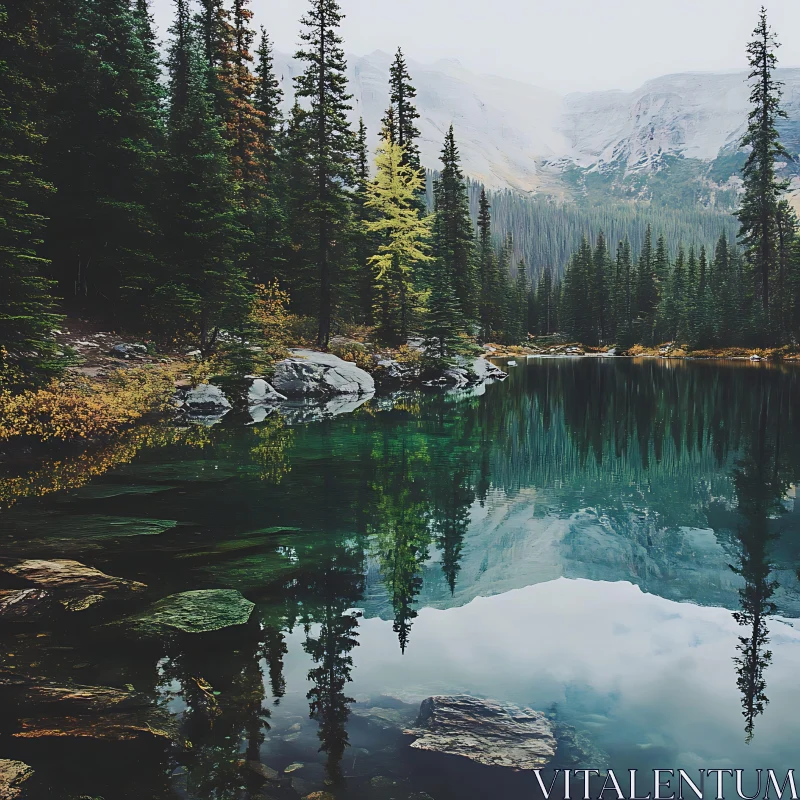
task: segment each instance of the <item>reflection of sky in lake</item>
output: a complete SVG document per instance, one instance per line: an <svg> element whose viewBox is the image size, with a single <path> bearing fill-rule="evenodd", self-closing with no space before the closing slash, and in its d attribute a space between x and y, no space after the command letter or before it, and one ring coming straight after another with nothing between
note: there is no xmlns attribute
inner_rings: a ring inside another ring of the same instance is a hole
<svg viewBox="0 0 800 800"><path fill-rule="evenodd" d="M671 601L643 592L631 583L559 579L490 597L479 597L464 606L447 610L421 609L414 625L414 638L402 657L391 624L376 618L361 620L359 648L355 648L352 692L355 696L385 693L414 701L432 693L467 692L546 709L556 702L563 717L591 733L616 763L627 767L736 768L788 768L794 763L800 726L796 713L800 633L781 620L770 622L773 662L769 668L769 703L752 744L744 743L740 701L732 660L741 630L727 610ZM290 691L307 671L301 631L295 631L287 663Z"/></svg>

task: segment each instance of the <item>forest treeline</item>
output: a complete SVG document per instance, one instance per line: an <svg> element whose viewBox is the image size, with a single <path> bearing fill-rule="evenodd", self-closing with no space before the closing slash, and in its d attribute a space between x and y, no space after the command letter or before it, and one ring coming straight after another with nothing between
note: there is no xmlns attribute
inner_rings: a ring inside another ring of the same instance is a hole
<svg viewBox="0 0 800 800"><path fill-rule="evenodd" d="M581 245L560 282L558 264L541 264L542 241L564 236L546 229L548 206L472 187L462 172L455 129L447 130L431 191L420 163L415 89L400 48L390 69L390 97L376 154L368 152L366 128L348 123L351 109L337 0L311 0L301 21L293 106L284 117L268 31L255 32L248 0L176 0L163 57L146 0L35 0L22 4L0 1L0 366L26 380L60 371L65 360L53 335L64 307L158 342L192 344L207 356L221 353L232 372L250 372L267 363L291 316L293 333L326 348L332 335L362 327L387 346L402 345L411 333L425 336L430 359L448 359L475 338L513 344L524 342L528 333L560 331L588 343L632 343L684 337L696 344L779 344L796 340L799 321L797 223L775 175L774 161L788 156L778 137L780 85L773 79L775 43L763 13L749 49L754 81L739 225L741 252L731 243L724 216L719 217L722 236L712 255L706 251L713 236L702 213L688 250L663 236L687 236L686 224L659 218L644 232L637 256L625 241L609 246L604 235ZM517 209L537 207L541 225L533 230Z"/></svg>

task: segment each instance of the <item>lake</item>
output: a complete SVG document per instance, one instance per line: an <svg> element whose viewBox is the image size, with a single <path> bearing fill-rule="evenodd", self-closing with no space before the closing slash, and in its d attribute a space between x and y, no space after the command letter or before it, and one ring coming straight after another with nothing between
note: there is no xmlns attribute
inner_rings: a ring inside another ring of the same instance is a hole
<svg viewBox="0 0 800 800"><path fill-rule="evenodd" d="M466 392L401 394L374 398L347 415L288 426L275 414L256 426L231 416L212 428L142 428L99 452L41 463L3 479L0 558L68 558L148 586L134 604L71 612L37 624L10 623L1 629L0 675L134 689L178 718L185 751L153 742L101 742L79 737L14 737L31 711L23 707L2 715L0 758L21 758L36 769L35 798L297 799L322 790L340 799L461 800L537 796L533 775L412 749L402 730L412 724L421 700L435 694L466 694L541 710L551 719L559 743L553 767L633 769L774 768L795 768L800 731L800 512L795 488L800 476L800 372L759 363L587 358L521 359L506 381ZM238 590L256 606L249 624L212 634L137 638L108 623L176 592L220 588Z"/></svg>

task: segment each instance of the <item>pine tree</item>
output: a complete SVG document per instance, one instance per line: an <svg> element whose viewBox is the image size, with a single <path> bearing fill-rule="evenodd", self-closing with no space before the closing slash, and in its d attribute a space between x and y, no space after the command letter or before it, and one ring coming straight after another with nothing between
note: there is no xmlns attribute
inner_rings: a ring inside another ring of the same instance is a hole
<svg viewBox="0 0 800 800"><path fill-rule="evenodd" d="M255 108L261 115L261 125L259 129L261 136L261 150L266 165L265 169L268 180L272 180L274 168L277 158L282 121L280 106L283 98L283 93L274 72L273 49L266 30L262 27L260 42L256 52L255 72L257 79L254 91L253 102Z"/></svg>
<svg viewBox="0 0 800 800"><path fill-rule="evenodd" d="M796 270L795 250L793 244L797 236L798 222L795 212L786 199L779 201L776 219L776 272L774 280L774 291L772 295L772 305L771 316L773 320L773 329L779 341L790 341L793 331L792 309L794 298L793 286L794 282L793 276Z"/></svg>
<svg viewBox="0 0 800 800"><path fill-rule="evenodd" d="M537 333L547 335L554 332L557 328L556 315L557 296L554 284L552 270L549 265L544 268L537 289L536 305L538 320L538 326Z"/></svg>
<svg viewBox="0 0 800 800"><path fill-rule="evenodd" d="M201 8L195 19L202 38L202 52L206 62L207 70L208 88L213 98L214 112L225 126L230 141L234 111L233 92L234 72L233 59L235 36L230 11L225 8L224 0L199 0Z"/></svg>
<svg viewBox="0 0 800 800"><path fill-rule="evenodd" d="M592 275L593 271L592 258L592 251L587 239L584 236L579 251L575 253L564 276L561 315L562 326L569 336L580 342L591 343L594 330L591 300Z"/></svg>
<svg viewBox="0 0 800 800"><path fill-rule="evenodd" d="M478 279L480 288L479 307L479 314L481 330L480 334L484 341L489 341L496 326L497 311L496 306L496 277L497 271L496 258L492 241L490 206L485 189L482 188L479 202L477 255L478 265Z"/></svg>
<svg viewBox="0 0 800 800"><path fill-rule="evenodd" d="M232 173L240 195L240 201L247 214L247 220L251 227L253 218L265 194L266 176L264 170L265 159L262 150L265 135L263 113L255 107L255 94L260 80L250 71L253 60L250 50L255 35L250 27L252 12L248 7L249 0L233 0L233 44L231 57L230 96L230 118L228 122L228 137L232 144L231 151Z"/></svg>
<svg viewBox="0 0 800 800"><path fill-rule="evenodd" d="M339 243L344 243L350 219L349 198L347 188L353 181L351 156L353 138L347 122L350 96L347 92L346 64L338 29L343 18L337 0L311 0L311 7L301 21L304 28L300 36L304 44L295 57L306 64L305 71L295 78L296 98L309 103L309 109L302 119L309 147L308 164L311 175L310 196L305 223L314 230L314 254L319 274L318 345L327 347L331 332L337 262L345 256Z"/></svg>
<svg viewBox="0 0 800 800"><path fill-rule="evenodd" d="M434 207L435 215L433 245L434 256L440 261L458 302L461 318L467 323L476 317L476 299L477 290L473 260L473 235L466 186L460 164L460 158L451 125L446 135L441 157L443 166L434 189Z"/></svg>
<svg viewBox="0 0 800 800"><path fill-rule="evenodd" d="M260 41L256 51L254 71L255 78L251 103L259 122L251 128L258 140L253 142L252 153L257 162L252 185L256 190L251 197L254 201L249 222L253 235L253 252L251 258L251 272L258 283L266 285L280 276L284 268L288 246L286 210L284 204L288 189L282 161L282 117L280 107L283 94L274 73L272 49L267 32L262 27ZM248 113L245 119L253 117Z"/></svg>
<svg viewBox="0 0 800 800"><path fill-rule="evenodd" d="M644 343L651 344L653 327L659 300L657 282L659 271L664 269L664 265L659 260L664 257L664 252L658 250L654 258L652 247L652 231L649 224L646 229L643 246L638 258L636 294L636 306L634 314L639 319L638 332ZM663 237L659 237L657 248L664 246Z"/></svg>
<svg viewBox="0 0 800 800"><path fill-rule="evenodd" d="M591 294L591 300L595 315L595 322L594 327L596 332L591 343L605 343L610 332L611 322L609 286L611 269L608 251L604 234L601 230L598 235L593 256L593 268Z"/></svg>
<svg viewBox="0 0 800 800"><path fill-rule="evenodd" d="M618 244L615 265L616 278L615 283L617 295L615 319L616 329L615 339L624 349L634 344L634 330L636 295L636 276L633 268L630 241L626 238Z"/></svg>
<svg viewBox="0 0 800 800"><path fill-rule="evenodd" d="M415 124L415 120L419 119L419 115L413 103L416 93L411 81L402 51L398 48L393 62L390 68L390 101L396 123L396 132L394 141L404 149L404 160L414 169L420 169L420 155L417 143L420 133Z"/></svg>
<svg viewBox="0 0 800 800"><path fill-rule="evenodd" d="M414 319L421 305L421 296L417 289L417 269L420 264L431 260L426 241L430 233L430 219L421 219L414 202L423 184L422 172L411 167L403 158L403 148L385 138L378 150L376 161L377 173L375 180L368 185L366 206L376 211L376 219L365 221L366 230L383 236L377 252L369 261L373 268L379 336L385 341L394 344L405 343Z"/></svg>
<svg viewBox="0 0 800 800"><path fill-rule="evenodd" d="M42 213L45 195L52 190L42 175L41 154L43 144L41 110L48 88L41 67L49 55L40 37L40 22L47 11L43 2L14 3L0 2L0 373L6 381L12 377L2 368L10 366L20 371L22 380L35 380L38 376L56 373L63 366L52 332L60 323L50 293L51 285L44 275L48 263L39 255L44 219Z"/></svg>
<svg viewBox="0 0 800 800"><path fill-rule="evenodd" d="M780 106L782 84L773 77L777 61L774 51L779 45L767 23L766 12L762 6L758 24L747 47L748 58L751 69L749 77L753 82L750 98L752 109L748 118L748 128L741 142L742 146L751 148L742 172L744 191L737 216L740 223L740 239L743 243L756 280L757 298L761 301L765 326L770 327L770 292L777 266L777 231L780 195L788 186L787 182L776 179L775 162L780 156L790 160L790 155L780 141L776 125L778 120L787 116Z"/></svg>
<svg viewBox="0 0 800 800"><path fill-rule="evenodd" d="M134 313L137 305L120 301L138 289L143 279L160 271L160 238L156 219L160 196L158 173L163 145L162 90L157 80L152 50L138 37L144 23L125 0L96 0L88 4L67 2L59 7L53 71L59 77L48 108L48 140L43 161L56 190L49 204L48 253L65 296L81 296L90 309L104 315Z"/></svg>
<svg viewBox="0 0 800 800"><path fill-rule="evenodd" d="M214 73L204 57L201 42L195 41L189 21L186 0L176 0L176 20L171 30L172 38L169 56L171 89L174 97L185 99L185 106L171 110L169 133L169 185L167 211L171 242L166 279L154 288L153 307L163 326L172 325L177 335L194 335L204 353L210 353L218 346L220 331L237 332L247 319L251 297L236 250L243 234L235 201L228 150L222 134L221 120L216 114L209 78Z"/></svg>

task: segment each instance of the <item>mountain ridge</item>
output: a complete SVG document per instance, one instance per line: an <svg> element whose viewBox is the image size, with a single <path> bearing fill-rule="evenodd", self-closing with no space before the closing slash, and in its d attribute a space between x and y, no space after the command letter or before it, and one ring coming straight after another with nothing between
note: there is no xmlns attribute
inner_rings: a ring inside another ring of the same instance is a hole
<svg viewBox="0 0 800 800"><path fill-rule="evenodd" d="M738 191L737 174L740 163L735 158L747 118L749 90L744 69L715 72L679 72L650 79L633 91L611 90L562 94L519 80L472 72L453 59L441 59L429 64L407 60L417 94L422 164L436 170L444 133L451 122L455 127L465 173L492 189L510 189L569 198L581 193L585 175L608 176L606 189L615 190L623 196L647 199L647 176L673 169L675 159L698 165L691 179L704 181L708 189L701 202L712 205L725 189L727 201ZM368 128L370 148L377 146L382 115L389 102L388 71L393 56L378 49L365 56L348 56L348 77L353 98L352 121L362 115ZM775 76L785 83L783 105L789 115L781 130L790 152L800 151L800 68L781 68ZM285 94L284 106L287 111L292 102L292 79L302 68L291 55L275 52L275 67ZM800 189L800 179L795 178L793 188Z"/></svg>

